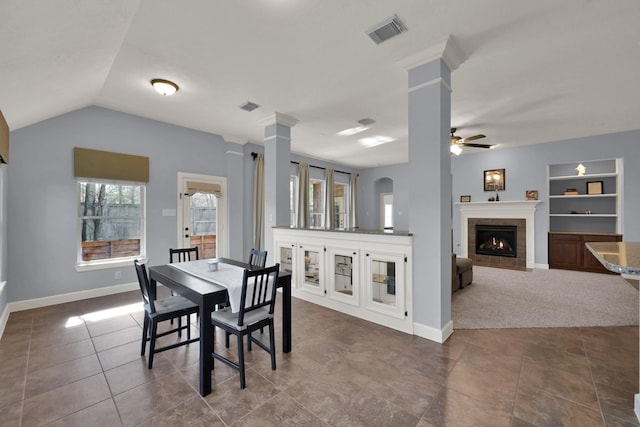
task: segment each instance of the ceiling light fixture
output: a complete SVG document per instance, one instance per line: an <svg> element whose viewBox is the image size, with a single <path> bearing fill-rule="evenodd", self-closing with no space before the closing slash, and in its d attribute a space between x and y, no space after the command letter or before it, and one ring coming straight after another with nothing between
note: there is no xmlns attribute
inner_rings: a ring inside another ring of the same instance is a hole
<svg viewBox="0 0 640 427"><path fill-rule="evenodd" d="M451 144L450 147L450 152L455 155L457 156L460 155L463 150L461 146L457 144Z"/></svg>
<svg viewBox="0 0 640 427"><path fill-rule="evenodd" d="M358 140L361 144L367 147L372 147L390 142L395 141L395 139L390 137L385 136L381 136L377 136L364 138Z"/></svg>
<svg viewBox="0 0 640 427"><path fill-rule="evenodd" d="M170 96L180 89L177 84L165 79L151 79L151 84L158 93L165 96Z"/></svg>

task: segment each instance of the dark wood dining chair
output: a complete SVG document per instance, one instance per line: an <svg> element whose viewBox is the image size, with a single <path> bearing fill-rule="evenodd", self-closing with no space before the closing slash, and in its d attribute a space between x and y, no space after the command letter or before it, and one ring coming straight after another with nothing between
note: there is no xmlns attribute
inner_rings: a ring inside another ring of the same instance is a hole
<svg viewBox="0 0 640 427"><path fill-rule="evenodd" d="M183 262L195 260L199 260L199 250L197 246L194 247L177 249L169 248L169 263L179 262Z"/></svg>
<svg viewBox="0 0 640 427"><path fill-rule="evenodd" d="M261 251L253 248L250 250L250 254L248 264L258 267L263 268L266 266L267 256L267 251Z"/></svg>
<svg viewBox="0 0 640 427"><path fill-rule="evenodd" d="M161 299L154 299L151 290L146 268L145 264L141 264L138 260L134 260L134 263L142 296L144 308L144 316L141 351L141 355L145 356L146 344L148 340L150 344L148 362L148 368L152 369L154 354L184 345L199 341L199 337L191 339L190 324L190 314L199 312L199 306L191 301L179 295L174 295ZM176 332L179 338L178 342L162 347L156 348L156 339ZM160 333L157 332L158 323L163 321L177 319L177 327ZM187 324L183 326L181 320L181 316L187 316ZM186 340L181 340L182 332L186 328Z"/></svg>
<svg viewBox="0 0 640 427"><path fill-rule="evenodd" d="M276 286L279 270L279 263L271 267L260 269L244 271L241 295L240 308L237 313L233 313L230 306L211 313L211 319L213 326L223 329L227 335L227 348L228 346L228 333L237 336L238 359L237 363L214 351L212 357L226 364L240 373L240 386L242 390L246 387L244 355L244 336L270 354L272 370L276 369L275 341L274 336L274 312L276 296ZM269 327L269 346L251 336L252 332L265 326Z"/></svg>

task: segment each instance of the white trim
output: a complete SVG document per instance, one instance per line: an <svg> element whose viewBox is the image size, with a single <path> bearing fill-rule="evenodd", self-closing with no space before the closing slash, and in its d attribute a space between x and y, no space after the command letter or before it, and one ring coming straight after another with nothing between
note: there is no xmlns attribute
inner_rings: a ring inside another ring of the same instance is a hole
<svg viewBox="0 0 640 427"><path fill-rule="evenodd" d="M535 213L536 207L541 201L538 200L534 201L477 202L463 203L457 203L461 211L461 238L460 243L461 257L468 258L468 219L473 218L498 218L525 219L526 223L526 268L531 269L535 267Z"/></svg>
<svg viewBox="0 0 640 427"><path fill-rule="evenodd" d="M451 86L449 85L447 81L440 77L439 77L423 83L409 88L408 92L410 93L420 89L438 84L440 84L446 88L449 92L453 91Z"/></svg>
<svg viewBox="0 0 640 427"><path fill-rule="evenodd" d="M634 399L634 411L637 419L640 421L640 394L635 394Z"/></svg>
<svg viewBox="0 0 640 427"><path fill-rule="evenodd" d="M440 59L444 62L451 71L455 70L467 59L464 53L450 35L448 35L432 46L398 61L399 65L403 67L407 71L421 65Z"/></svg>
<svg viewBox="0 0 640 427"><path fill-rule="evenodd" d="M276 134L273 135L268 137L264 137L264 141L269 141L275 139L279 139L289 141L291 141L291 138L289 137Z"/></svg>
<svg viewBox="0 0 640 427"><path fill-rule="evenodd" d="M20 311L48 306L98 297L126 292L135 290L139 290L139 284L136 282L87 290L86 290L51 296L20 301L8 303L7 307L10 313Z"/></svg>
<svg viewBox="0 0 640 427"><path fill-rule="evenodd" d="M9 316L10 312L10 308L8 304L4 310L1 316L0 317L0 339L2 338Z"/></svg>
<svg viewBox="0 0 640 427"><path fill-rule="evenodd" d="M77 264L74 269L78 272L100 270L114 268L132 267L131 266L136 258L142 263L148 263L148 257L130 257L128 258L118 258L115 260L105 260L102 262L98 262L82 264Z"/></svg>
<svg viewBox="0 0 640 427"><path fill-rule="evenodd" d="M277 112L264 118L257 122L265 127L274 124L281 124L291 128L297 124L298 120L290 116Z"/></svg>
<svg viewBox="0 0 640 427"><path fill-rule="evenodd" d="M216 255L220 257L228 256L229 250L229 229L228 225L229 211L229 206L227 186L227 178L218 176L185 172L178 172L177 177L177 185L178 189L176 207L177 205L176 227L177 225L177 247L181 248L183 244L183 203L182 196L185 190L186 181L194 181L219 184L221 186L222 196L217 202L217 215L216 234L217 238L216 247Z"/></svg>
<svg viewBox="0 0 640 427"><path fill-rule="evenodd" d="M413 328L414 332L414 335L442 344L450 337L454 330L453 327L453 322L450 320L442 329L438 329L422 324L414 322Z"/></svg>

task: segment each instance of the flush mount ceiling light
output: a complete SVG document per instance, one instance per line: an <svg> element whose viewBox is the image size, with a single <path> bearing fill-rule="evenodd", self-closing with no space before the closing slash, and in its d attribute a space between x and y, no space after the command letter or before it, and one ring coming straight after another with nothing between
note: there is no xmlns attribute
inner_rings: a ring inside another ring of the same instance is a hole
<svg viewBox="0 0 640 427"><path fill-rule="evenodd" d="M151 79L151 84L158 93L165 96L170 96L174 94L179 88L177 84L165 79Z"/></svg>

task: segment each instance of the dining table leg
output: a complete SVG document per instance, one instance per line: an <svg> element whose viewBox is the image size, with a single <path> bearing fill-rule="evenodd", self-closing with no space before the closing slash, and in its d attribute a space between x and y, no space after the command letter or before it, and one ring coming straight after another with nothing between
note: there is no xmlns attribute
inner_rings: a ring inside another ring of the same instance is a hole
<svg viewBox="0 0 640 427"><path fill-rule="evenodd" d="M213 311L214 305L211 298L205 298L200 307L200 392L201 396L205 396L211 393L211 382L213 362L212 354L213 352L213 327L211 321L211 314Z"/></svg>
<svg viewBox="0 0 640 427"><path fill-rule="evenodd" d="M283 287L283 311L282 315L283 331L283 353L287 353L291 352L292 342L292 326L291 299L291 275L283 279L288 281Z"/></svg>

